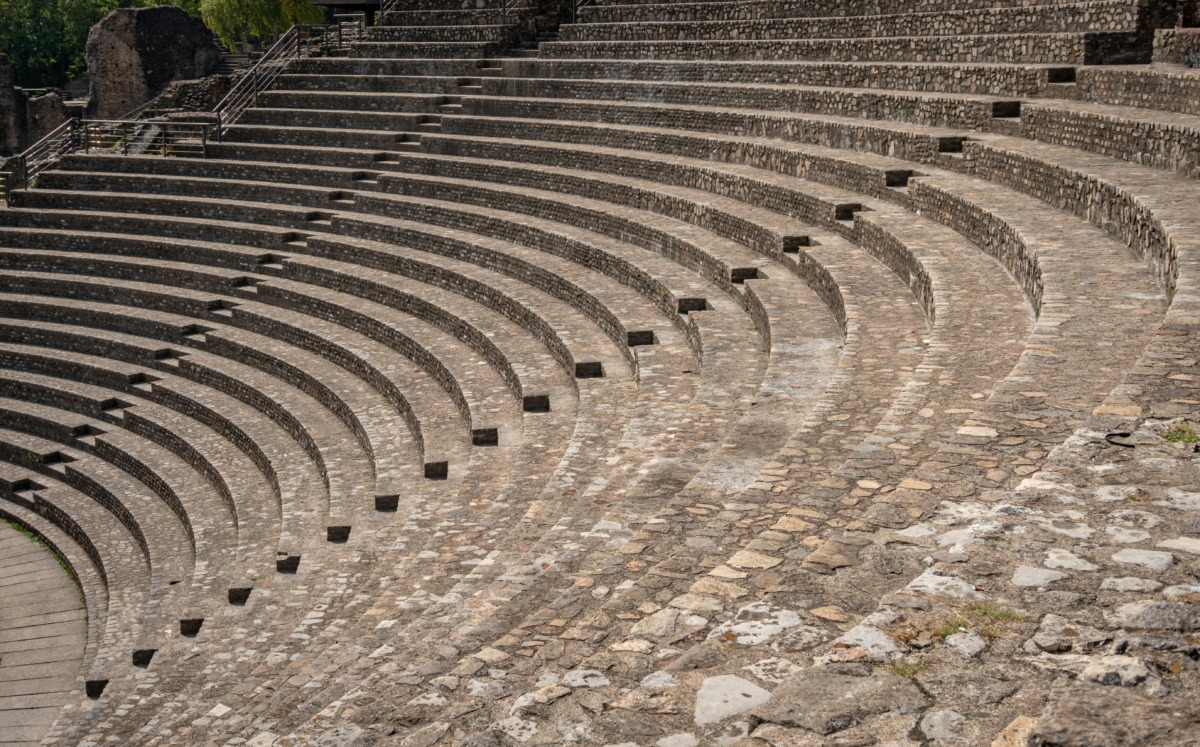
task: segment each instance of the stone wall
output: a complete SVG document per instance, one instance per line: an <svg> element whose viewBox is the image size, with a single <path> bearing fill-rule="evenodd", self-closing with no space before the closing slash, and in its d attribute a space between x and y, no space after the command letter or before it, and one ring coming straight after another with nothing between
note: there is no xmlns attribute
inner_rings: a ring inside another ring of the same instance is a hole
<svg viewBox="0 0 1200 747"><path fill-rule="evenodd" d="M21 149L22 137L20 121L18 110L18 95L14 85L15 81L13 67L7 55L0 54L0 154L13 153Z"/></svg>
<svg viewBox="0 0 1200 747"><path fill-rule="evenodd" d="M86 57L91 79L89 116L95 118L117 118L157 95L172 81L205 77L220 61L221 52L212 33L197 19L175 7L151 8L114 10L92 29L87 42Z"/></svg>
<svg viewBox="0 0 1200 747"><path fill-rule="evenodd" d="M1160 29L1155 32L1153 47L1153 62L1160 63L1188 64L1190 55L1195 54L1200 54L1200 28L1180 28L1178 29Z"/></svg>
<svg viewBox="0 0 1200 747"><path fill-rule="evenodd" d="M607 58L653 60L803 60L826 61L921 61L935 59L944 62L973 62L984 59L1002 63L1053 64L1108 64L1118 62L1148 62L1150 50L1141 51L1141 40L1137 33L1097 32L1092 33L1029 34L1024 36L994 35L940 37L890 37L884 38L678 41L664 40L637 42L608 41L543 44L540 48L542 59L602 59Z"/></svg>
<svg viewBox="0 0 1200 747"><path fill-rule="evenodd" d="M22 90L14 86L13 68L7 56L0 53L0 157L18 154L66 121L71 115L59 93L53 91L39 96L30 96Z"/></svg>

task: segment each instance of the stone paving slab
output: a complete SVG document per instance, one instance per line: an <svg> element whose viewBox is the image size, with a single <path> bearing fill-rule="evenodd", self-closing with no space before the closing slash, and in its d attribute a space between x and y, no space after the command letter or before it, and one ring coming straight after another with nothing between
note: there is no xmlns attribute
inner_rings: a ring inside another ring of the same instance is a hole
<svg viewBox="0 0 1200 747"><path fill-rule="evenodd" d="M0 577L7 578L10 567L22 569L22 583L5 585L4 604L0 605L0 743L38 742L57 719L62 706L70 697L78 697L76 677L84 652L87 628L79 590L48 551L5 523L0 525ZM48 613L46 608L64 608L64 612ZM29 573L28 566L38 569Z"/></svg>

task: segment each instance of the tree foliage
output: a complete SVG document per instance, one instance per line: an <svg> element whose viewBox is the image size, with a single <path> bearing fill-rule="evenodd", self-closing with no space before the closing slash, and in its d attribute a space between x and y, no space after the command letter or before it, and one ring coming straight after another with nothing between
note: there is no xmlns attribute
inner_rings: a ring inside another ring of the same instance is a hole
<svg viewBox="0 0 1200 747"><path fill-rule="evenodd" d="M271 38L286 30L293 25L305 23L318 23L324 18L323 10L305 0L200 0L202 19L228 45L247 41Z"/></svg>
<svg viewBox="0 0 1200 747"><path fill-rule="evenodd" d="M83 56L89 29L106 14L115 8L170 4L198 13L200 0L0 0L0 53L8 54L14 66L18 84L27 87L45 87L58 86L85 72Z"/></svg>
<svg viewBox="0 0 1200 747"><path fill-rule="evenodd" d="M89 29L113 9L125 7L146 7L158 5L174 5L203 18L204 22L227 43L274 37L295 23L318 23L323 17L323 11L306 0L0 0L0 53L8 54L14 66L18 85L32 88L60 86L85 72L84 53Z"/></svg>

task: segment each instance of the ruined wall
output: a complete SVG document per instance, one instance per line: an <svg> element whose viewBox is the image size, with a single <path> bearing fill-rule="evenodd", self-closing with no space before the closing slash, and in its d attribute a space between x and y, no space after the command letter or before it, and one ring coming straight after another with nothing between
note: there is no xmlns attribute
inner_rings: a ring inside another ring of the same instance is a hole
<svg viewBox="0 0 1200 747"><path fill-rule="evenodd" d="M86 59L91 79L89 116L95 118L118 118L158 94L172 81L200 78L210 73L219 62L221 53L214 36L200 21L177 8L169 7L114 10L90 30L86 51Z"/></svg>

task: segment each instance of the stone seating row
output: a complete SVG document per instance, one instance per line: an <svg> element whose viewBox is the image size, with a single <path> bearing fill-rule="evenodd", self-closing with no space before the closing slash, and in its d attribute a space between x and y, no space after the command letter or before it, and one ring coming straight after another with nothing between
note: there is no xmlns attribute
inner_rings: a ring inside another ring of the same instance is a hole
<svg viewBox="0 0 1200 747"><path fill-rule="evenodd" d="M433 136L422 136L422 141L425 141L425 139L431 139L432 142ZM1052 441L1052 436L1051 439Z"/></svg>
<svg viewBox="0 0 1200 747"><path fill-rule="evenodd" d="M709 6L694 7L689 4L669 6L646 19L644 11L656 6L633 6L635 12L627 16L618 12L621 6L601 6L583 19L587 22L566 25L559 31L562 42L611 41L762 39L838 39L907 36L920 37L1036 33L1040 34L1082 32L1125 32L1139 28L1145 6L1131 0L1101 0L1097 2L1011 8L997 7L956 11L906 12L887 11L877 15L856 15L840 14L828 17L776 15L784 6L772 2L771 17L748 19L722 17L720 9L736 7L725 2L716 6L717 13L711 16Z"/></svg>
<svg viewBox="0 0 1200 747"><path fill-rule="evenodd" d="M883 93L830 117L839 92L813 93L811 117L766 116L727 85L713 101L618 103L632 91L700 97L699 87L530 81L470 74L480 63L402 59L431 50L392 42L389 59L304 62L306 80L282 79L276 107L258 110L203 162L82 158L57 174L16 213L21 239L48 230L60 242L99 219L127 240L167 246L200 229L248 256L289 253L280 273L305 264L289 281L328 285L336 262L444 289L450 275L419 266L423 251L398 252L385 243L429 244L474 298L496 315L502 295L521 300L504 318L531 332L579 399L561 418L523 418L521 452L504 461L507 478L481 460L466 467L483 484L465 484L452 500L430 491L400 509L402 526L371 514L356 522L349 555L303 555L298 587L261 588L250 599L272 629L252 632L231 610L212 629L229 648L254 647L246 668L219 672L214 638L169 642L159 655L178 667L171 678L152 666L138 682L157 696L144 702L126 681L60 735L95 736L118 711L139 739L181 743L201 728L214 740L294 733L315 740L334 722L366 725L390 708L423 727L443 714L466 714L483 728L530 714L513 700L573 666L598 666L617 687L634 687L666 642L641 638L641 620L672 607L714 624L789 582L770 570L786 560L814 607L856 587L855 619L923 572L928 543L900 541L893 533L1018 485L1111 400L1169 312L1162 306L1190 276L1186 223L1177 204L1144 198L1155 175L1191 195L1179 140L1146 154L1158 171L1075 149L1075 127L1104 115L1118 138L1137 130L1138 114L1057 101L1021 102L1020 116L989 117L981 92L1011 102L993 72L1049 91L1051 72L976 67L967 91L947 82L960 67L929 67L943 96L926 98ZM456 96L448 81L371 80L358 98L344 72L336 94L318 95L317 71L425 71L467 77L490 95ZM701 65L555 60L557 71L710 75ZM604 382L574 381L579 350L604 365ZM895 125L878 102L910 102L915 122ZM580 689L534 716L575 716ZM738 64L713 75L775 75L765 64ZM274 267L254 292L280 299ZM525 349L501 345L513 370L520 376ZM660 344L634 345L629 333L649 326ZM598 47L571 43L545 52L587 55ZM366 100L408 112L347 111ZM845 629L807 617L827 640ZM175 289L184 275L165 272L155 280ZM662 723L694 730L689 718L668 716ZM275 714L270 724L250 724L250 712ZM72 351L95 350L62 331ZM321 144L342 125L340 149ZM295 287L294 305L319 296ZM950 105L984 107L948 116ZM807 375L812 386L784 388ZM1091 365L1100 345L1106 365Z"/></svg>
<svg viewBox="0 0 1200 747"><path fill-rule="evenodd" d="M586 119L602 116L613 122L663 121L667 111L680 123L685 115L708 118L711 123L701 127L725 130L734 127L764 131L771 126L760 109L779 109L817 117L783 119L778 126L830 127L830 117L887 119L952 128L988 129L1126 158L1137 157L1140 163L1190 174L1196 170L1194 153L1200 122L1191 114L1153 114L1140 107L1117 106L1065 99L1018 102L1010 99L954 94L909 94L865 89L847 91L817 87L754 87L714 84L651 83L492 77L479 80L480 92L438 99L394 93L384 96L310 92L305 95L288 94L270 102L293 112L332 106L344 113L335 116L364 124L371 119L356 112L362 106L389 111L421 108L423 100L429 114L410 113L428 130L437 123L420 117L436 117L436 113L465 113ZM267 124L281 119L317 127L331 118L314 113L298 117L269 109L258 112L250 122ZM745 113L707 111L694 114L685 107L741 108ZM610 99L639 102L612 106ZM394 83L404 87L404 78Z"/></svg>

